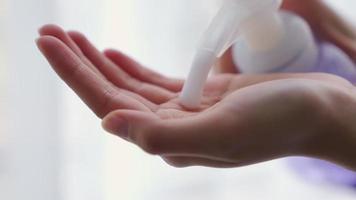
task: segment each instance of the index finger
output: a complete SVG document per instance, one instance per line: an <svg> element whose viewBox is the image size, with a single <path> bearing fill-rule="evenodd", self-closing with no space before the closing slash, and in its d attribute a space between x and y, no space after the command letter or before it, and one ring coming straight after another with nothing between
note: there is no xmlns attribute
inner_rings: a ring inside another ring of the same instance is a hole
<svg viewBox="0 0 356 200"><path fill-rule="evenodd" d="M42 36L37 41L37 45L57 73L81 98L94 112L97 116L101 118L111 111L117 109L132 109L145 111L149 109L140 103L133 100L116 88L110 83L97 75L84 64L79 57L57 38L50 36Z"/></svg>

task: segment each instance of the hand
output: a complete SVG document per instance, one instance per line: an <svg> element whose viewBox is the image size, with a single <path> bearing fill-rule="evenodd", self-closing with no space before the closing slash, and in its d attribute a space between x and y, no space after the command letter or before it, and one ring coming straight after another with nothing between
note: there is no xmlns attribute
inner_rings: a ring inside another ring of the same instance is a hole
<svg viewBox="0 0 356 200"><path fill-rule="evenodd" d="M284 10L290 11L294 12L304 18L309 24L315 34L321 39L329 42L337 46L341 49L356 63L356 31L355 27L340 16L322 0L284 0L283 7ZM228 73L237 73L238 71L232 58L232 52L230 48L222 57L219 65L216 69L217 72Z"/></svg>
<svg viewBox="0 0 356 200"><path fill-rule="evenodd" d="M314 74L304 75L298 74L251 76L221 75L212 77L206 85L201 109L195 110L187 110L181 107L177 98L184 81L165 77L142 66L122 53L111 50L101 53L81 34L76 32L66 33L58 27L51 25L43 27L40 31L41 36L37 42L38 46L55 70L61 77L83 100L103 120L103 127L110 132L136 144L149 153L160 155L169 163L175 166L184 166L199 165L217 167L236 167L290 155L309 155L323 157L317 150L325 146L323 142L318 145L314 145L313 141L319 141L322 132L330 126L337 126L328 119L336 116L332 113L323 116L326 109L330 107L328 97L337 95L350 99L348 93L354 88L347 81L330 75Z"/></svg>
<svg viewBox="0 0 356 200"><path fill-rule="evenodd" d="M310 25L314 32L321 38L334 44L340 48L346 53L356 62L356 31L355 27L344 19L339 15L322 0L285 0L283 6L284 9L295 12L304 18Z"/></svg>

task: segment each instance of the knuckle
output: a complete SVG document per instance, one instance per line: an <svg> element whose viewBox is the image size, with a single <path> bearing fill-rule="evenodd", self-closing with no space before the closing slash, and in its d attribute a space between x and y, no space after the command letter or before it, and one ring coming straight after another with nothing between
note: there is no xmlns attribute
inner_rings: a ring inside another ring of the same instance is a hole
<svg viewBox="0 0 356 200"><path fill-rule="evenodd" d="M70 78L71 79L77 79L75 78L79 77L83 75L85 70L86 70L86 66L81 62L80 61L76 61L75 63L74 61L72 68L68 71L68 75ZM67 56L69 56L68 54Z"/></svg>
<svg viewBox="0 0 356 200"><path fill-rule="evenodd" d="M102 118L103 117L111 110L112 110L113 106L112 104L116 101L113 101L117 98L119 98L120 93L116 92L112 87L108 86L103 90L102 94L103 98L103 99L102 103L99 105L95 111L98 117Z"/></svg>

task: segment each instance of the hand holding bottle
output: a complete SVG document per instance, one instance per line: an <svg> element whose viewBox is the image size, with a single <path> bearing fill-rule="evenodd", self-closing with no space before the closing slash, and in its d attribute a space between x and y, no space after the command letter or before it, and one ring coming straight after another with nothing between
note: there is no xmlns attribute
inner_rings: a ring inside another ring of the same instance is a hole
<svg viewBox="0 0 356 200"><path fill-rule="evenodd" d="M338 47L344 52L356 63L356 29L354 25L339 15L334 9L329 6L322 0L284 0L282 7L283 10L290 11L294 12L304 18L308 23L314 32L321 40L332 43ZM230 48L220 60L220 64L216 70L223 73L234 73L238 72L236 68L235 64L232 59L232 52Z"/></svg>
<svg viewBox="0 0 356 200"><path fill-rule="evenodd" d="M340 48L346 53L356 62L356 30L355 26L346 20L341 17L336 11L329 6L322 0L285 0L283 6L284 9L295 12L304 18L310 25L315 33L321 38L334 44Z"/></svg>

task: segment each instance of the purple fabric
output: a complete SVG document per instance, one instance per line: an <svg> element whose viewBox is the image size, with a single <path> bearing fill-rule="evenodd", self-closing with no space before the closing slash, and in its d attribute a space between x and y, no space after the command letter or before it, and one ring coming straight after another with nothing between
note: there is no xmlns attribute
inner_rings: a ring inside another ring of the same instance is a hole
<svg viewBox="0 0 356 200"><path fill-rule="evenodd" d="M331 163L324 161L316 159L307 158L301 157L296 158L292 158L288 161L292 169L293 169L299 174L307 180L318 183L328 182L336 184L340 184L352 187L356 189L356 173Z"/></svg>
<svg viewBox="0 0 356 200"><path fill-rule="evenodd" d="M332 183L346 185L352 187L356 189L356 172L351 171L338 166L334 164L328 162L315 159L300 157L302 158L294 158L288 159L293 169L295 170L309 181L322 182L326 181ZM355 84L356 82L356 66L351 60L345 53L335 46L329 43L319 43L319 61L314 69L309 72L323 72L338 75L346 79Z"/></svg>
<svg viewBox="0 0 356 200"><path fill-rule="evenodd" d="M346 79L353 83L356 83L356 68L355 63L352 62L352 61L344 52L334 45L329 43L324 42L319 44L319 61L314 69L310 70L313 72L321 72L333 74L337 75Z"/></svg>

